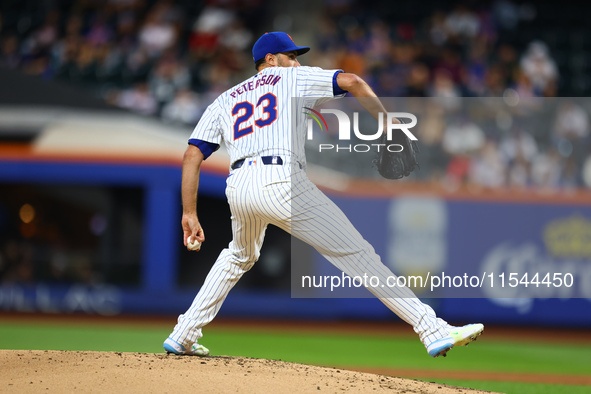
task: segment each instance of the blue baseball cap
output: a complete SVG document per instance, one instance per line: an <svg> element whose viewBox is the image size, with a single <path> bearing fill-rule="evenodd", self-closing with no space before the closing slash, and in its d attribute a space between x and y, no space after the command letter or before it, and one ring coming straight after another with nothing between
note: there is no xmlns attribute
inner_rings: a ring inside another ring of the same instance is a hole
<svg viewBox="0 0 591 394"><path fill-rule="evenodd" d="M252 50L253 55L253 59L255 63L266 56L269 53L273 54L278 53L296 51L297 55L303 54L309 51L310 47L304 47L296 46L292 38L287 33L281 32L268 32L261 36L255 43Z"/></svg>

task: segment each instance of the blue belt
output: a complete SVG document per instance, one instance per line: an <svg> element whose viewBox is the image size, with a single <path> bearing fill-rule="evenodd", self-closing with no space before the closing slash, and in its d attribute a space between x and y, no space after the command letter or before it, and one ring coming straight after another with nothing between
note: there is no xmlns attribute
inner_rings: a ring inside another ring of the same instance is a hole
<svg viewBox="0 0 591 394"><path fill-rule="evenodd" d="M283 165L283 159L279 156L262 156L261 159L264 165ZM245 162L246 159L241 159L236 161L231 165L231 169L235 170L241 167L242 167Z"/></svg>

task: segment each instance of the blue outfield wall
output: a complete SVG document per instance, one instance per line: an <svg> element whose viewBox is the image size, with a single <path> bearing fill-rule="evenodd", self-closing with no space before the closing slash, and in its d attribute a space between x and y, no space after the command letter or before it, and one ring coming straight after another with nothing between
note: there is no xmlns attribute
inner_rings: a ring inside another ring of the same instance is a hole
<svg viewBox="0 0 591 394"><path fill-rule="evenodd" d="M484 286L467 293L447 293L447 289L439 289L434 293L414 290L443 317L453 322L481 321L485 323L591 327L591 205L542 204L449 201L436 197L405 196L391 199L379 198L351 198L339 196L333 198L365 238L369 240L386 265L399 275L446 274L450 276L478 276L485 271L496 279L505 274L505 287ZM108 315L142 313L179 314L189 306L198 288L179 289L175 282L178 260L177 229L180 216L179 194L181 171L178 166L0 161L0 182L32 184L82 184L140 186L145 190L145 228L141 286L134 288L110 286L95 287L4 284L0 286L0 310L95 313ZM301 318L314 319L397 319L377 299L292 298L288 291L235 290L230 294L219 315L229 317ZM570 273L573 277L573 286L508 286L510 275L517 272L520 280L526 271L531 276L536 273ZM224 199L225 177L202 171L199 192ZM333 273L327 262L316 256L315 269L319 274Z"/></svg>
<svg viewBox="0 0 591 394"><path fill-rule="evenodd" d="M591 205L561 203L543 204L539 203L451 201L436 197L402 196L394 199L361 199L342 197L333 198L365 238L373 245L385 264L397 275L447 278L449 282L433 288L427 285L441 282L425 282L425 287L413 288L415 293L432 305L442 317L457 322L480 321L488 323L591 327ZM317 254L316 259L317 275L334 275L336 271Z"/></svg>
<svg viewBox="0 0 591 394"><path fill-rule="evenodd" d="M144 189L146 200L144 216L145 222L142 280L144 288L163 291L174 291L178 256L178 249L173 235L177 233L180 214L178 195L180 189L181 169L177 166L145 165L132 165L93 163L28 162L0 161L0 182L32 184L61 184L121 186L138 186ZM200 187L201 192L216 196L224 196L225 178L203 172Z"/></svg>

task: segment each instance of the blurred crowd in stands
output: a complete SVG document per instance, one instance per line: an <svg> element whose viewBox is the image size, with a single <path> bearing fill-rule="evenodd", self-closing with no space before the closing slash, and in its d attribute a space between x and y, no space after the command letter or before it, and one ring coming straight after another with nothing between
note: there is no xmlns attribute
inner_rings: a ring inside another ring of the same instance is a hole
<svg viewBox="0 0 591 394"><path fill-rule="evenodd" d="M145 115L158 115L167 121L190 125L194 125L211 99L232 85L240 71L252 68L249 51L253 42L253 28L267 15L262 1L254 0L233 3L229 7L201 4L197 2L164 0L151 1L139 0L70 0L66 1L44 2L20 9L17 0L4 14L0 13L0 65L16 68L25 73L65 82L84 87L113 104Z"/></svg>
<svg viewBox="0 0 591 394"><path fill-rule="evenodd" d="M503 0L488 3L460 2L444 10L434 8L417 22L400 19L398 4L382 10L381 14L376 13L371 1L335 0L328 1L319 24L317 51L310 52L314 59L311 63L326 68L340 68L364 76L380 97L429 97L442 98L450 105L457 101L458 111L446 111L443 122L436 116L423 118L417 134L422 148L421 160L422 170L416 173L417 178L437 180L452 189L462 184L491 188L508 187L520 189L569 190L582 186L591 187L591 153L589 141L589 117L590 103L583 100L558 99L553 111L539 116L547 123L541 125L520 119L519 114L506 112L506 119L497 119L491 127L486 128L461 108L460 97L499 97L508 102L519 100L524 103L538 97L557 97L560 80L559 70L548 45L539 39L525 43L509 39L519 35L519 29L537 17L535 5L524 3L516 4Z"/></svg>
<svg viewBox="0 0 591 394"><path fill-rule="evenodd" d="M196 123L207 105L220 93L254 72L250 51L255 39L263 32L283 28L272 23L281 11L264 0L207 1L200 3L183 0L89 0L47 1L34 5L26 1L7 0L0 12L0 64L30 74L83 86L110 103L146 115L158 116L166 122L192 126ZM327 68L339 68L363 76L381 97L439 97L452 101L461 97L503 97L508 98L554 97L563 92L559 68L547 43L533 39L526 43L509 39L520 35L520 29L537 18L537 3L503 0L487 2L461 1L446 6L428 1L429 6L373 0L327 0L307 12L309 18L317 18L316 31L308 33L317 40L308 44L314 48L302 63ZM431 128L422 127L418 138L424 148L423 169L417 177L452 183L470 183L487 187L511 186L556 189L591 186L591 157L589 147L589 108L571 100L562 106L543 134L519 128L519 122L496 130L483 130L466 118L459 117Z"/></svg>

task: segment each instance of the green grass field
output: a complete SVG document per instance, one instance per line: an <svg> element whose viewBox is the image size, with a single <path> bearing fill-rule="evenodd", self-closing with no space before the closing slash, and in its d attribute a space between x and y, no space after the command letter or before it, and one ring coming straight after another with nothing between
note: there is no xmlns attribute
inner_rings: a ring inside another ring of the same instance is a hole
<svg viewBox="0 0 591 394"><path fill-rule="evenodd" d="M591 345L565 345L531 342L522 343L483 338L469 347L455 349L445 358L432 359L428 357L422 344L408 335L395 336L330 334L283 332L275 330L262 331L251 328L244 330L226 327L208 329L202 342L211 349L213 355L224 355L274 359L316 365L349 368L384 368L429 371L461 371L513 373L517 372L562 375L591 375ZM1 322L0 327L0 349L75 350L113 351L159 353L163 352L161 344L170 331L171 325L105 324L78 323L74 324L45 323ZM459 386L509 393L591 393L591 386L566 385L431 378L423 376L419 380L433 381Z"/></svg>

